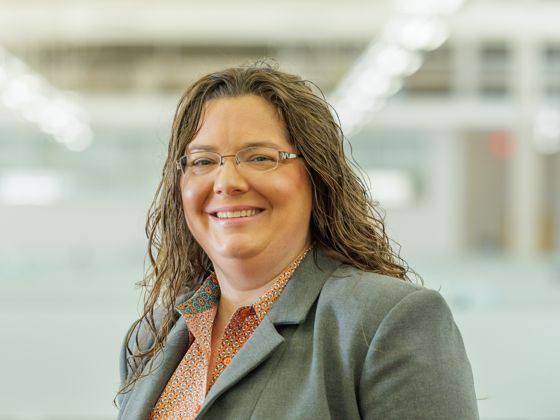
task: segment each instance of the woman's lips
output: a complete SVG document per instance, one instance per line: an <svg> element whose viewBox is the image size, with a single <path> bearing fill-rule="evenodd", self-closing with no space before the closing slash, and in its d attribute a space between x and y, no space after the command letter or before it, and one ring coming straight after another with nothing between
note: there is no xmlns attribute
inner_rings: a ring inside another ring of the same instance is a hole
<svg viewBox="0 0 560 420"><path fill-rule="evenodd" d="M261 212L263 210L259 209L254 208L256 209L251 209L231 211L222 211L214 212L213 215L218 218L221 219L227 219L243 217L250 217L255 215Z"/></svg>
<svg viewBox="0 0 560 420"><path fill-rule="evenodd" d="M244 209L232 209L224 210L226 209L221 209L217 211L209 213L211 219L221 223L222 224L227 224L242 223L252 221L262 213L264 212L264 209L254 208L246 208Z"/></svg>

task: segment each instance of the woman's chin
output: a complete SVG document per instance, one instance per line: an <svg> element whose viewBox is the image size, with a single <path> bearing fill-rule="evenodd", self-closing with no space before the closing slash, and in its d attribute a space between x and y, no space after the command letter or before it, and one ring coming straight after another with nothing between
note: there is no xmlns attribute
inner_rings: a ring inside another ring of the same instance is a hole
<svg viewBox="0 0 560 420"><path fill-rule="evenodd" d="M222 243L220 248L212 250L212 252L207 253L211 258L220 259L232 259L245 260L253 258L257 256L262 253L263 249L253 242L254 243L240 243L236 241L231 243Z"/></svg>

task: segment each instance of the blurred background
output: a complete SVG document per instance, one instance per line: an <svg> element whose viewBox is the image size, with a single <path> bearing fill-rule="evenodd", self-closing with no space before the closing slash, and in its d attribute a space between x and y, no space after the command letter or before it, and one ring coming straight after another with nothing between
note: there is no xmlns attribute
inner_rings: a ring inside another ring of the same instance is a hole
<svg viewBox="0 0 560 420"><path fill-rule="evenodd" d="M117 417L112 401L118 386L118 353L123 335L137 313L140 294L135 285L144 275L146 240L143 232L146 213L159 180L175 106L182 91L192 81L207 72L272 56L282 69L314 81L336 108L347 134L349 150L368 174L372 193L385 210L387 228L411 266L423 276L426 286L440 290L449 303L461 330L474 372L482 419L560 419L560 1L550 0L307 0L263 1L0 0L0 419L109 419Z"/></svg>

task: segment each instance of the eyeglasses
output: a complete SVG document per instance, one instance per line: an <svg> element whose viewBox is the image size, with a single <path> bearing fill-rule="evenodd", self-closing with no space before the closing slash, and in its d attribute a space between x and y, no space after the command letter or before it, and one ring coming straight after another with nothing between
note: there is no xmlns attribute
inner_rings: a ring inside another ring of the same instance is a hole
<svg viewBox="0 0 560 420"><path fill-rule="evenodd" d="M248 169L257 172L266 172L271 171L277 168L280 161L302 157L302 155L278 150L271 147L258 147L247 147L240 150L235 155L220 155L219 153L208 151L200 151L188 153L180 158L176 163L177 169L181 171L183 175L190 176L205 175L211 173L224 164L224 158L232 156L237 167L241 169Z"/></svg>

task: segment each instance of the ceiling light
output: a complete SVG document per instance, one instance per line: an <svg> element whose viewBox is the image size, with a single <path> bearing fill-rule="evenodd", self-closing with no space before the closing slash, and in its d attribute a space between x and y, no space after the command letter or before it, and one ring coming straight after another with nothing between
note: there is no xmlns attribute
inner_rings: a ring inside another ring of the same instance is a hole
<svg viewBox="0 0 560 420"><path fill-rule="evenodd" d="M407 49L415 51L423 50L428 51L434 50L440 47L448 38L449 32L445 25L437 18L415 17L407 16L402 18L394 20L388 24L384 33L386 38L398 44Z"/></svg>
<svg viewBox="0 0 560 420"><path fill-rule="evenodd" d="M40 129L51 136L58 142L65 145L69 149L75 151L85 150L92 142L93 136L86 113L69 94L58 91L47 83L41 76L33 73L21 60L0 48L0 101L7 107L20 112L27 121L37 124Z"/></svg>
<svg viewBox="0 0 560 420"><path fill-rule="evenodd" d="M394 45L388 45L382 47L377 54L376 65L379 71L392 77L404 77L409 76L414 73L420 68L422 61L420 55L415 52L407 50L401 47Z"/></svg>

